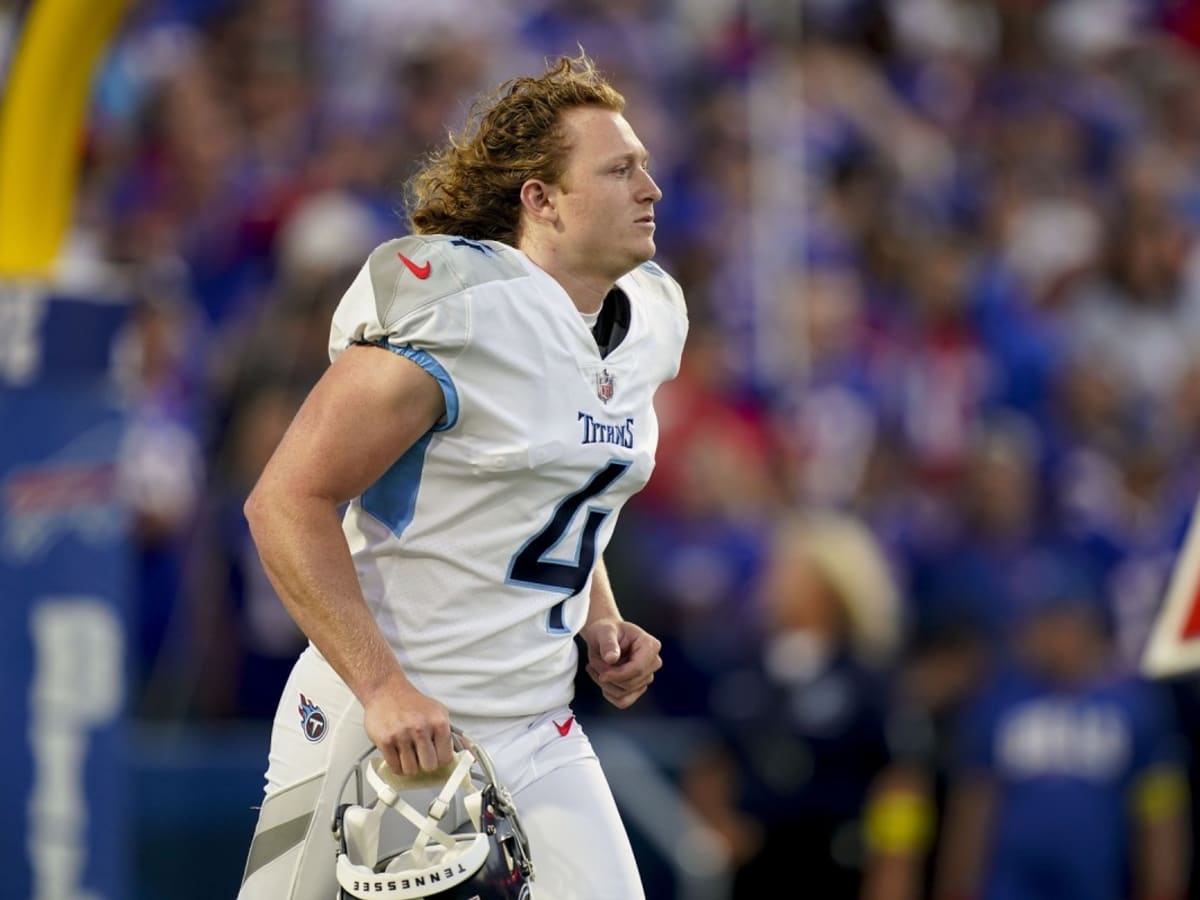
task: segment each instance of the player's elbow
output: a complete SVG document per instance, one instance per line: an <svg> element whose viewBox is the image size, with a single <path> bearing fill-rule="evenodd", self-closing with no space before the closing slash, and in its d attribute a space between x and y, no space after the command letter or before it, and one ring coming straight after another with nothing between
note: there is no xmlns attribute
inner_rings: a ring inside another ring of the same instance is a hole
<svg viewBox="0 0 1200 900"><path fill-rule="evenodd" d="M248 524L252 535L260 534L267 527L267 523L273 509L277 508L277 504L273 503L269 497L270 491L269 487L260 480L251 491L243 505L243 514Z"/></svg>

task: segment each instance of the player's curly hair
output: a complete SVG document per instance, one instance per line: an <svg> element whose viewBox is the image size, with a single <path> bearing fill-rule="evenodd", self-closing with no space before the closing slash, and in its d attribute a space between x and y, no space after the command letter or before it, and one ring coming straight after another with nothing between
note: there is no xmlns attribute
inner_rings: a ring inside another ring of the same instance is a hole
<svg viewBox="0 0 1200 900"><path fill-rule="evenodd" d="M601 74L582 48L579 57L561 57L538 76L515 77L475 102L463 131L451 135L447 146L433 153L405 186L409 223L414 234L451 234L474 239L492 239L512 245L516 243L520 209L520 188L531 177L555 184L562 176L567 149L560 120L564 111L578 107L594 106L622 113L626 100Z"/></svg>

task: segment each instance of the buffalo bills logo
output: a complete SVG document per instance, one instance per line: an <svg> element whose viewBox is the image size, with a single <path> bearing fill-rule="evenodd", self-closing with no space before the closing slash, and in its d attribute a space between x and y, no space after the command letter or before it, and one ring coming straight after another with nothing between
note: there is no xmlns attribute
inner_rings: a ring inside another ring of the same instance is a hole
<svg viewBox="0 0 1200 900"><path fill-rule="evenodd" d="M325 736L327 725L325 715L318 705L313 703L301 693L299 709L302 727L306 738L313 743L318 742Z"/></svg>
<svg viewBox="0 0 1200 900"><path fill-rule="evenodd" d="M596 389L597 395L602 402L607 403L613 398L615 389L614 378L606 369L604 369L596 375Z"/></svg>

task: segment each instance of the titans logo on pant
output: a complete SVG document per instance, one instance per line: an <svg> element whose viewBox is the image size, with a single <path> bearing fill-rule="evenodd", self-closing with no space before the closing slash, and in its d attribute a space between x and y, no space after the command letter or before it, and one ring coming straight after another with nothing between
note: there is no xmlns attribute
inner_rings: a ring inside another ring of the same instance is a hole
<svg viewBox="0 0 1200 900"><path fill-rule="evenodd" d="M307 739L312 742L319 742L325 735L327 728L326 718L320 707L313 703L301 692L300 697L299 711L303 730Z"/></svg>

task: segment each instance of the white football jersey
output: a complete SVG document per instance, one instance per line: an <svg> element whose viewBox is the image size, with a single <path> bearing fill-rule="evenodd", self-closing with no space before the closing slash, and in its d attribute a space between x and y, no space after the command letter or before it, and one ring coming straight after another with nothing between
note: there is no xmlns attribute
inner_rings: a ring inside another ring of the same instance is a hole
<svg viewBox="0 0 1200 900"><path fill-rule="evenodd" d="M521 252L501 243L444 236L407 236L376 247L333 314L330 359L353 342L377 343L418 363L438 380L446 399L446 414L380 480L348 505L343 525L367 602L411 681L457 715L498 717L533 714L571 702L577 663L575 636L586 620L593 566L607 546L622 505L644 485L652 472L659 429L652 404L656 388L677 373L688 324L682 293L674 279L649 262L617 281L631 306L628 333L606 358L565 290Z"/></svg>

